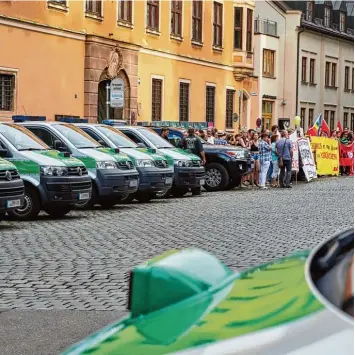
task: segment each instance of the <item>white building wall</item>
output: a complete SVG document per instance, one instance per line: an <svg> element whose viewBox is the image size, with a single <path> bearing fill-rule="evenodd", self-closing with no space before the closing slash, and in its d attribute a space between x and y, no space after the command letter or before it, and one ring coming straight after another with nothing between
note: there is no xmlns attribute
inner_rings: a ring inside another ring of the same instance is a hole
<svg viewBox="0 0 355 355"><path fill-rule="evenodd" d="M258 98L259 106L259 117L262 117L262 107L263 95L276 96L276 100L269 100L274 102L273 107L273 116L271 124L277 124L279 118L288 118L292 119L295 115L296 82L297 47L297 27L300 22L301 11L289 11L286 13L269 1L256 1L255 16L256 19L259 15L261 19L266 19L277 22L277 37L261 34L255 34L255 73L259 78L259 94ZM271 78L263 77L263 49L275 50L275 78Z"/></svg>
<svg viewBox="0 0 355 355"><path fill-rule="evenodd" d="M353 92L344 92L345 66L350 66L349 86L351 87L351 83L352 79L351 74L354 64L353 43L333 37L327 36L306 30L300 37L300 54L299 77L299 112L302 107L306 109L305 129L308 127L308 117L309 109L313 108L315 118L326 110L335 110L335 128L338 118L343 124L343 112L349 112L349 124L350 122L350 114L354 109L354 99ZM326 62L337 63L336 88L325 87L325 70ZM316 58L315 71L315 86L309 83L310 58ZM301 83L302 75L302 57L308 58L307 63L307 83Z"/></svg>

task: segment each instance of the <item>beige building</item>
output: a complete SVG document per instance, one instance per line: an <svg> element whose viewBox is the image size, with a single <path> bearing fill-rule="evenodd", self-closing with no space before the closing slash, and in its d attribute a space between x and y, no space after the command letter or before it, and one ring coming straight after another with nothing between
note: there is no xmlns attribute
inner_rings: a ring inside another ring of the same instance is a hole
<svg viewBox="0 0 355 355"><path fill-rule="evenodd" d="M259 111L259 117L264 119L264 125L269 126L285 119L290 120L291 126L296 115L301 116L301 126L306 129L313 124L317 116L322 113L330 128L335 130L338 118L342 124L354 130L354 34L353 30L354 20L354 2L344 1L256 1L255 16L255 75L259 77L259 91L258 95Z"/></svg>
<svg viewBox="0 0 355 355"><path fill-rule="evenodd" d="M354 33L353 29L354 23L354 1L291 1L287 4L302 11L301 25L299 29L298 90L297 111L301 118L302 126L306 129L311 126L318 115L322 112L331 130L336 128L338 119L345 126L354 129Z"/></svg>
<svg viewBox="0 0 355 355"><path fill-rule="evenodd" d="M270 129L273 124L278 124L279 120L287 119L291 121L296 113L296 85L297 77L296 73L297 53L297 26L299 26L301 17L301 11L289 9L283 2L271 1L256 1L255 16L255 75L259 77L258 108L258 117L262 118L265 127Z"/></svg>

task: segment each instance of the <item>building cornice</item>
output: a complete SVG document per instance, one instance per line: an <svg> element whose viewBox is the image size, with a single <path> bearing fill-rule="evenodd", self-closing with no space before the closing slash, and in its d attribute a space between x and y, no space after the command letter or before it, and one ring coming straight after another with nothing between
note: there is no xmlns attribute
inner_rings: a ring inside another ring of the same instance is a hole
<svg viewBox="0 0 355 355"><path fill-rule="evenodd" d="M57 27L50 26L32 21L11 17L6 16L4 15L0 15L0 25L8 26L23 29L41 33L63 37L81 41L85 41L86 32L75 31L64 29Z"/></svg>
<svg viewBox="0 0 355 355"><path fill-rule="evenodd" d="M334 37L342 39L346 41L354 42L354 36L349 35L344 33L334 31L334 30L319 26L315 24L302 20L300 28L304 28L313 32L314 32L327 35L331 37Z"/></svg>

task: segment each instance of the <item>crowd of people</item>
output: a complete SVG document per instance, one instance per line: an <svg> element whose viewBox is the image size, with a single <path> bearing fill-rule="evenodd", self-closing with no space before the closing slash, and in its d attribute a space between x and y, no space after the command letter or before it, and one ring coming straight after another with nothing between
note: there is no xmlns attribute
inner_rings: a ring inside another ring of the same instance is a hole
<svg viewBox="0 0 355 355"><path fill-rule="evenodd" d="M212 128L205 130L197 130L190 128L185 132L181 147L192 150L195 154L199 155L204 164L206 160L200 140L196 139L197 135L210 144L223 146L228 145L239 146L250 150L252 161L251 173L243 177L240 187L257 187L261 189L268 189L267 185L273 188L292 188L292 160L294 147L292 142L288 136L294 132L293 128L279 132L278 126L274 125L271 129L258 130L242 128L240 133L234 135ZM353 143L354 137L353 132L346 128L342 132L335 130L328 135L327 132L320 132L320 136L338 140L340 143L348 145ZM168 140L169 128L162 128L162 136ZM349 169L341 169L341 174L349 174Z"/></svg>

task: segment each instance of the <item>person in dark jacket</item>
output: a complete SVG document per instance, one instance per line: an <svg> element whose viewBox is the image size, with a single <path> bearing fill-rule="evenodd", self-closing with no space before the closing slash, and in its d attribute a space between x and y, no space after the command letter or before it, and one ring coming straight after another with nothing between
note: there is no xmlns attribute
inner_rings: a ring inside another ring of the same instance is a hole
<svg viewBox="0 0 355 355"><path fill-rule="evenodd" d="M195 135L195 129L193 128L189 128L187 134L188 132L188 136L183 138L182 143L182 149L188 149L194 154L200 157L202 161L203 166L206 162L206 158L205 153L203 149L203 146L200 139Z"/></svg>

